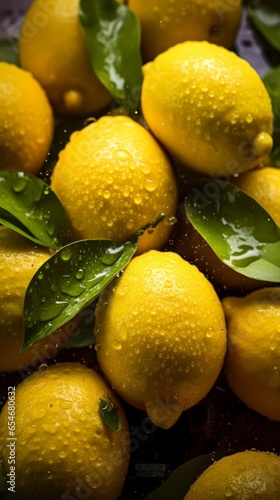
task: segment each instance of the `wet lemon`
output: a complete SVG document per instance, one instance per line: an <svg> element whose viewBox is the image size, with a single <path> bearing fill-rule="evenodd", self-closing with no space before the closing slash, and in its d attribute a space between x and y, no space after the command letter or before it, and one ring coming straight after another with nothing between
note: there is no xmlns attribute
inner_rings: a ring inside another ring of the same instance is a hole
<svg viewBox="0 0 280 500"><path fill-rule="evenodd" d="M49 150L53 136L54 126L53 113L49 102L45 92L39 83L33 77L30 73L12 64L0 62L0 112L1 116L0 129L0 145L1 169L5 169L21 171L33 174L37 174L43 164Z"/></svg>
<svg viewBox="0 0 280 500"><path fill-rule="evenodd" d="M34 0L26 13L21 29L19 41L19 54L21 66L31 71L45 89L56 113L79 116L84 116L102 109L112 101L112 97L98 79L92 68L88 51L79 20L79 0L56 0L52 2L43 2L39 0Z"/></svg>
<svg viewBox="0 0 280 500"><path fill-rule="evenodd" d="M267 167L260 168L249 172L245 172L236 178L232 179L233 183L253 198L264 207L274 220L276 224L280 227L280 170L276 168L267 166Z"/></svg>
<svg viewBox="0 0 280 500"><path fill-rule="evenodd" d="M224 317L220 301L213 287L197 269L173 252L161 252L152 250L133 259L125 269L122 277L114 282L100 297L96 311L95 336L97 355L101 370L115 389L128 403L147 412L150 419L157 425L163 428L170 428L177 420L183 411L198 403L212 388L220 372L224 359L226 344L226 337Z"/></svg>
<svg viewBox="0 0 280 500"><path fill-rule="evenodd" d="M279 337L280 327L280 287L268 287L253 292L242 298L228 297L222 300L227 322L228 336L228 346L225 367L228 384L236 394L247 406L270 419L280 421L280 341Z"/></svg>
<svg viewBox="0 0 280 500"><path fill-rule="evenodd" d="M95 371L77 363L61 363L37 372L26 378L15 390L16 431L16 492L21 500L73 498L83 498L99 500L115 500L121 494L128 467L130 448L128 424L120 403L109 387ZM0 453L6 473L10 470L9 461L10 449L7 445L9 436L8 419L9 406L7 402L0 416ZM122 429L114 431L104 422L100 412L100 400L107 402L114 410Z"/></svg>
<svg viewBox="0 0 280 500"><path fill-rule="evenodd" d="M242 8L242 4L241 0L225 0L221 2L218 0L188 0L187 2L182 0L128 0L128 8L135 13L140 20L141 24L142 38L142 49L143 57L145 61L151 60L160 53L172 46L186 40L204 40L231 48L235 39L239 26Z"/></svg>
<svg viewBox="0 0 280 500"><path fill-rule="evenodd" d="M24 329L23 314L25 293L31 279L39 268L54 253L47 249L39 246L15 232L2 226L0 229L0 267L2 278L1 278L0 301L0 372L9 372L18 371L24 374L29 366L34 370L42 363L46 363L50 359L55 357L59 349L65 347L68 342L68 334L63 330L59 330L48 337L38 342L20 355L20 350L23 344L24 338ZM73 331L76 324L73 322Z"/></svg>
<svg viewBox="0 0 280 500"><path fill-rule="evenodd" d="M81 130L73 134L70 141L61 152L53 173L51 185L67 212L75 239L93 238L102 239L109 239L122 242L128 239L140 228L153 220L161 213L165 214L165 219L149 234L145 233L139 240L139 253L152 248L160 248L168 238L177 207L177 186L172 167L165 153L147 130L126 116L105 116Z"/></svg>
<svg viewBox="0 0 280 500"><path fill-rule="evenodd" d="M248 62L225 48L206 42L198 42L188 41L172 47L144 66L144 79L142 91L142 106L144 117L151 130L173 156L184 165L194 170L212 175L233 175L252 168L272 150L272 143L273 116L270 98L260 77Z"/></svg>
<svg viewBox="0 0 280 500"><path fill-rule="evenodd" d="M228 498L232 500L245 499L277 500L280 495L280 457L274 453L253 450L253 451L246 450L224 457L217 461L207 468L193 484L183 500L200 500L208 498L214 500L225 500Z"/></svg>

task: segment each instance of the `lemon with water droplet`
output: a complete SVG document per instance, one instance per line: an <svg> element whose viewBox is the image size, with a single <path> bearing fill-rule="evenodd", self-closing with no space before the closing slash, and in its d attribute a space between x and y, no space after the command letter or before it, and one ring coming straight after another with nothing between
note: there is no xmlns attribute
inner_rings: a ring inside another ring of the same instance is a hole
<svg viewBox="0 0 280 500"><path fill-rule="evenodd" d="M231 48L238 30L241 16L242 6L241 0L223 0L223 2L216 0L177 0L175 3L174 0L128 0L128 8L137 15L141 23L141 44L143 57L145 61L154 59L155 56L176 44L188 40L204 40Z"/></svg>
<svg viewBox="0 0 280 500"><path fill-rule="evenodd" d="M37 371L23 381L15 390L16 409L16 492L21 500L73 498L82 498L104 500L114 500L118 498L123 487L128 468L130 449L130 439L127 420L120 403L108 385L97 372L78 363L63 363L50 366L47 370ZM10 469L8 440L9 436L8 419L9 406L6 402L0 416L0 455L7 473ZM115 409L120 427L118 431L112 430L104 421L100 411L100 400L109 399Z"/></svg>
<svg viewBox="0 0 280 500"><path fill-rule="evenodd" d="M225 367L228 384L235 393L247 406L270 419L280 421L280 340L279 336L280 328L280 287L267 287L255 291L244 297L228 297L223 300L223 305L226 317L228 336L228 344Z"/></svg>
<svg viewBox="0 0 280 500"><path fill-rule="evenodd" d="M223 310L217 294L212 286L198 269L174 253L152 250L132 259L125 269L122 276L116 280L102 294L97 304L94 338L98 346L97 355L100 368L113 387L128 403L147 412L150 419L157 425L163 428L170 428L177 420L183 411L198 403L210 390L216 381L223 364L226 346L226 336Z"/></svg>
<svg viewBox="0 0 280 500"><path fill-rule="evenodd" d="M138 247L139 253L154 248L161 248L166 242L173 227L167 222L175 215L177 208L177 182L170 162L166 154L150 133L141 125L126 116L103 116L80 131L72 135L66 147L61 151L51 179L51 186L67 212L71 226L73 239L85 239L89 238L106 239L122 242L127 240L146 224L156 219L162 212L166 218L149 234L147 232L140 237Z"/></svg>
<svg viewBox="0 0 280 500"><path fill-rule="evenodd" d="M79 19L79 0L57 0L49 2L43 2L39 0L34 0L27 11L22 23L19 40L19 55L21 66L32 73L44 88L56 113L74 116L85 116L102 109L112 101L112 97L96 76L92 68L88 51Z"/></svg>
<svg viewBox="0 0 280 500"><path fill-rule="evenodd" d="M0 145L1 169L21 171L36 175L43 165L52 141L54 128L54 121L52 109L46 94L43 88L30 72L11 64L4 62L0 62L0 112L1 116L0 127ZM26 180L18 178L13 187L15 192L21 192L25 187Z"/></svg>
<svg viewBox="0 0 280 500"><path fill-rule="evenodd" d="M11 372L18 371L26 374L28 365L34 370L41 364L55 357L59 349L65 347L68 341L68 336L63 329L59 330L48 337L37 342L23 353L20 354L24 339L24 321L23 319L25 294L30 281L38 269L54 254L46 248L39 246L3 225L0 229L0 269L1 273L0 304L0 372Z"/></svg>
<svg viewBox="0 0 280 500"><path fill-rule="evenodd" d="M206 469L192 485L188 493L185 495L184 500L200 500L208 498L210 500L224 500L228 499L233 500L244 499L277 500L280 496L280 457L274 453L270 452L253 450L245 450L222 458L216 461Z"/></svg>
<svg viewBox="0 0 280 500"><path fill-rule="evenodd" d="M259 164L262 158L269 154L272 148L273 113L269 95L260 77L248 62L226 48L206 42L187 41L172 47L144 66L144 78L142 90L142 108L144 117L151 130L173 157L180 161L182 165L196 171L215 176L232 176L250 169ZM209 89L204 93L203 88Z"/></svg>

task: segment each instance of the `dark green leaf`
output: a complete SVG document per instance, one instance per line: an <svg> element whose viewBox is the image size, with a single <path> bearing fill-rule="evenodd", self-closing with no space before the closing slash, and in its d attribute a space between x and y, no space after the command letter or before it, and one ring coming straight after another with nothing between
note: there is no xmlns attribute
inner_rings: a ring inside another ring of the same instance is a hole
<svg viewBox="0 0 280 500"><path fill-rule="evenodd" d="M280 66L272 69L263 77L263 81L267 89L271 99L274 116L273 146L273 150L271 154L272 159L276 166L280 168Z"/></svg>
<svg viewBox="0 0 280 500"><path fill-rule="evenodd" d="M114 403L109 397L110 396L106 396L105 399L100 399L99 402L99 410L105 423L111 430L116 431L116 432L121 430L121 423L119 419L118 410Z"/></svg>
<svg viewBox="0 0 280 500"><path fill-rule="evenodd" d="M99 79L114 97L122 102L131 115L139 108L142 79L142 64L140 52L140 35L139 22L132 12L124 5L119 4L116 0L81 0L80 5L80 20L85 36L90 55L92 66Z"/></svg>
<svg viewBox="0 0 280 500"><path fill-rule="evenodd" d="M75 317L80 310L94 300L108 284L128 263L137 249L137 242L127 242L123 244L107 240L84 240L69 244L61 249L40 267L30 282L25 296L24 311L25 339L23 351L40 339L47 336Z"/></svg>
<svg viewBox="0 0 280 500"><path fill-rule="evenodd" d="M280 5L279 0L251 0L248 6L248 10L249 16L255 27L268 42L271 46L280 51Z"/></svg>
<svg viewBox="0 0 280 500"><path fill-rule="evenodd" d="M219 459L226 455L226 453L210 453L212 454L202 455L191 460L174 470L165 482L158 488L147 496L146 495L145 500L161 500L165 499L182 500L187 493L194 482L214 461Z"/></svg>
<svg viewBox="0 0 280 500"><path fill-rule="evenodd" d="M215 180L205 180L195 181L189 185L185 202L185 208L186 214L191 223L217 254L221 261L236 271L250 278L273 282L280 282L280 230L265 210L252 198L231 183Z"/></svg>
<svg viewBox="0 0 280 500"><path fill-rule="evenodd" d="M89 306L84 308L79 314L79 319L76 323L74 318L68 330L69 335L68 337L67 348L79 348L86 347L90 345L93 345L94 341L93 334L95 314L94 314L96 303L94 300Z"/></svg>
<svg viewBox="0 0 280 500"><path fill-rule="evenodd" d="M0 61L2 61L17 65L19 65L18 48L18 41L16 38L10 37L8 38L4 38L0 39Z"/></svg>
<svg viewBox="0 0 280 500"><path fill-rule="evenodd" d="M0 223L16 231L38 244L46 246L49 248L56 249L69 240L69 230L67 218L63 207L53 191L44 182L33 175L22 172L4 171L0 171Z"/></svg>

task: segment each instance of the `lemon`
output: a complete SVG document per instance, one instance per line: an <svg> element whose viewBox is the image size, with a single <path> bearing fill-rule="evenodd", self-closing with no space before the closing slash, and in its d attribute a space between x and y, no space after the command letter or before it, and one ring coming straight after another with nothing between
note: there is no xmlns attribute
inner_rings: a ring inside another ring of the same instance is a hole
<svg viewBox="0 0 280 500"><path fill-rule="evenodd" d="M16 388L15 395L16 429L16 492L21 500L44 500L66 498L82 498L100 500L114 500L120 495L128 468L130 450L128 424L119 402L108 386L95 371L77 363L61 363L36 372L27 378ZM7 402L0 416L0 452L6 472L10 470L9 461L10 448L7 446L9 434L8 423L9 407ZM99 410L100 399L117 408L117 414L122 428L118 431L114 431L105 424Z"/></svg>
<svg viewBox="0 0 280 500"><path fill-rule="evenodd" d="M226 456L215 462L205 470L193 484L183 500L200 500L208 498L215 500L223 500L229 498L232 500L247 499L277 500L280 495L280 457L274 453L265 452L265 451L246 450Z"/></svg>
<svg viewBox="0 0 280 500"><path fill-rule="evenodd" d="M154 59L159 53L163 52L175 44L188 40L204 40L231 48L235 39L239 27L242 8L242 4L241 0L225 0L222 2L218 0L188 0L188 2L181 0L174 1L172 0L128 0L128 8L135 13L140 20L142 33L142 48L143 58L145 61Z"/></svg>
<svg viewBox="0 0 280 500"><path fill-rule="evenodd" d="M98 79L92 68L88 51L79 20L79 0L58 0L46 2L39 0L34 0L26 13L21 29L19 41L19 54L21 66L31 71L45 89L56 113L77 116L83 116L100 110L106 106L112 101L112 97Z"/></svg>
<svg viewBox="0 0 280 500"><path fill-rule="evenodd" d="M268 287L252 292L244 297L239 298L233 297L228 297L223 300L223 305L226 317L228 330L228 346L225 367L228 384L235 393L247 406L270 419L280 421L280 341L279 337L280 325L280 287Z"/></svg>
<svg viewBox="0 0 280 500"><path fill-rule="evenodd" d="M173 252L161 252L152 250L132 259L125 269L121 278L114 282L100 297L97 307L94 333L98 360L101 370L121 397L135 407L146 411L150 419L157 425L163 428L170 428L177 420L183 411L198 403L210 390L216 381L222 367L226 348L226 335L223 311L218 297L213 287L197 269Z"/></svg>
<svg viewBox="0 0 280 500"><path fill-rule="evenodd" d="M33 77L30 73L12 64L4 62L0 62L0 112L1 116L0 129L0 145L1 169L5 169L23 171L33 174L37 174L43 164L46 157L52 141L54 128L54 123L52 110L45 92L41 86Z"/></svg>
<svg viewBox="0 0 280 500"><path fill-rule="evenodd" d="M177 207L177 186L172 167L165 153L146 129L126 116L105 116L72 135L70 141L61 152L53 173L51 185L68 214L74 239L94 238L121 241L127 240L141 227L155 219L160 213L164 213L166 217L154 230L152 234L144 234L139 241L139 253L152 248L160 248L167 240L171 230L171 226Z"/></svg>
<svg viewBox="0 0 280 500"><path fill-rule="evenodd" d="M142 106L144 117L151 130L173 156L184 165L194 170L212 175L234 175L252 168L259 163L261 158L267 155L272 149L273 114L270 99L262 80L249 63L224 47L202 41L188 41L172 47L144 66L144 78L142 90Z"/></svg>
<svg viewBox="0 0 280 500"><path fill-rule="evenodd" d="M0 372L12 372L17 370L23 373L27 372L26 367L31 366L34 370L40 364L46 362L57 353L58 349L63 347L67 344L68 338L66 331L59 330L47 338L40 340L20 355L20 350L23 344L24 336L23 311L25 293L29 283L35 273L46 260L51 257L52 252L45 248L39 246L15 232L2 226L0 229L0 266L2 278L1 277L0 300Z"/></svg>
<svg viewBox="0 0 280 500"><path fill-rule="evenodd" d="M280 170L276 168L267 166L265 167L246 172L237 177L232 179L232 182L262 205L271 216L277 225L280 227Z"/></svg>

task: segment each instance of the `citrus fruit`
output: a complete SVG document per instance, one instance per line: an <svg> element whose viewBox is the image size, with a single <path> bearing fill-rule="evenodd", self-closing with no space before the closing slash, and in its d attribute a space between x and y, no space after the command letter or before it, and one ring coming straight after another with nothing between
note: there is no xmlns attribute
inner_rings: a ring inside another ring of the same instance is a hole
<svg viewBox="0 0 280 500"><path fill-rule="evenodd" d="M218 0L190 0L186 2L182 0L173 1L169 0L128 0L128 8L135 13L141 22L142 40L142 54L145 61L154 59L159 53L163 52L175 44L188 40L204 40L231 48L235 39L239 26L241 14L241 1L226 0L222 2Z"/></svg>
<svg viewBox="0 0 280 500"><path fill-rule="evenodd" d="M201 500L205 498L216 500L222 500L229 498L233 500L242 499L261 499L278 500L280 493L280 457L274 453L252 450L246 450L226 456L215 462L205 470L193 484L183 500Z"/></svg>
<svg viewBox="0 0 280 500"><path fill-rule="evenodd" d="M232 179L232 182L238 187L244 191L262 205L271 216L277 225L280 227L280 170L276 168L267 166L265 167L246 172L237 177Z"/></svg>
<svg viewBox="0 0 280 500"><path fill-rule="evenodd" d="M64 330L59 330L48 337L38 342L21 354L20 352L24 339L23 309L25 293L29 283L35 273L39 268L53 253L47 249L39 246L15 232L2 226L0 229L0 267L2 278L1 278L0 301L0 372L13 372L17 370L23 373L27 372L26 367L30 366L35 369L38 365L47 361L57 353L58 348L64 347L67 342L68 338Z"/></svg>
<svg viewBox="0 0 280 500"><path fill-rule="evenodd" d="M223 300L223 305L227 322L228 336L228 345L225 368L228 384L235 393L247 406L270 419L280 421L280 341L279 337L280 325L280 287L267 287L250 293L245 297L238 298L234 297L228 297Z"/></svg>
<svg viewBox="0 0 280 500"><path fill-rule="evenodd" d="M259 163L260 159L268 154L272 148L273 113L269 95L260 77L247 61L223 47L203 41L187 41L172 47L156 57L154 61L144 65L144 78L142 90L142 106L144 118L151 130L172 155L184 165L194 170L212 175L234 175L252 168Z"/></svg>
<svg viewBox="0 0 280 500"><path fill-rule="evenodd" d="M125 116L104 116L78 132L74 132L64 150L60 152L59 159L54 169L51 185L68 214L74 239L94 238L121 241L127 240L144 225L154 220L161 212L167 217L154 229L152 234L144 234L139 241L139 252L155 247L160 248L168 238L171 230L171 225L177 206L177 189L175 177L170 163L166 155L150 133L142 126Z"/></svg>
<svg viewBox="0 0 280 500"><path fill-rule="evenodd" d="M19 54L21 66L31 72L45 89L56 113L77 116L84 116L102 109L112 101L112 97L98 79L92 68L88 51L79 20L79 0L59 0L44 3L40 0L34 0L25 15L21 29L19 41Z"/></svg>
<svg viewBox="0 0 280 500"><path fill-rule="evenodd" d="M4 62L0 62L0 111L1 115L0 132L0 144L1 170L5 169L21 171L33 174L37 174L43 164L46 157L52 141L54 127L54 123L52 110L45 92L41 86L33 77L30 73L12 64Z"/></svg>
<svg viewBox="0 0 280 500"><path fill-rule="evenodd" d="M16 434L16 492L21 500L73 498L83 498L101 500L115 500L121 493L128 467L130 448L127 420L118 400L105 382L95 371L77 363L60 363L43 370L39 370L25 379L15 390ZM0 416L0 452L5 470L10 471L8 462L10 451L7 445L9 434L8 422L9 406L7 401ZM118 418L121 430L113 430L105 423L100 412L101 401L106 402Z"/></svg>
<svg viewBox="0 0 280 500"><path fill-rule="evenodd" d="M198 269L173 252L162 252L152 250L132 259L119 279L113 282L109 288L101 296L97 304L94 336L98 360L101 370L121 397L135 407L146 411L150 419L157 425L163 428L170 428L177 420L183 411L198 403L210 390L216 381L222 367L226 348L226 336L223 311L218 297L213 287Z"/></svg>

